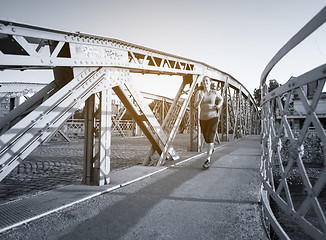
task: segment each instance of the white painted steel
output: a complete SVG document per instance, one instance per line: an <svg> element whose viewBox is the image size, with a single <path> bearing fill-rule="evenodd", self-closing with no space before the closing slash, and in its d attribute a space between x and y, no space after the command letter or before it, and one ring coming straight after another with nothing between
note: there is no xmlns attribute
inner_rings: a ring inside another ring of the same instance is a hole
<svg viewBox="0 0 326 240"><path fill-rule="evenodd" d="M230 75L218 69L204 63L152 49L115 39L76 32L76 33L62 31L5 20L0 20L0 70L10 69L14 70L37 69L53 69L57 78L67 70L79 76L71 80L67 78L68 84L60 84L52 95L47 93L38 94L32 103L28 101L24 106L33 106L33 110L25 117L22 107L9 116L10 127L6 128L0 137L1 144L0 157L0 181L4 177L38 145L56 131L72 113L79 106L92 95L103 91L104 86L114 87L123 84L131 94L134 102L129 102L144 114L147 128L150 132L152 128L159 139L152 140L153 145L160 145L160 149L165 153L166 144L169 145L177 129L176 124L169 136L164 133L152 112L143 102L141 94L135 91L135 88L130 81L125 79L129 77L129 72L148 74L158 74L188 76L208 76L221 85L227 83L228 90L242 89L233 95L240 94L239 98L246 102L246 109L240 107L239 113L247 115L239 118L239 123L235 122L232 126L239 125L244 134L249 134L248 129L252 128L248 125L248 111L257 113L258 109L251 95L242 84ZM182 106L176 116L181 119L187 106ZM192 88L188 95L187 104L188 104L195 86L193 83ZM223 130L228 136L229 132L228 127ZM23 119L18 122L14 122L14 118ZM226 109L233 108L232 103ZM227 115L224 121L228 121Z"/></svg>

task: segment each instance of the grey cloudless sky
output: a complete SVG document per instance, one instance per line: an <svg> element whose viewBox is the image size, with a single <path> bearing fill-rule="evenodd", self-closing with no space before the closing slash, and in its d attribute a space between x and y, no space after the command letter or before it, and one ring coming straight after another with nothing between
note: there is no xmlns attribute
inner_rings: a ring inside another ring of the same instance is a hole
<svg viewBox="0 0 326 240"><path fill-rule="evenodd" d="M252 93L254 88L258 88L261 74L267 64L270 60L282 46L326 5L326 0L161 0L77 0L58 0L54 1L42 0L0 0L0 19L12 19L19 22L62 30L77 31L115 38L203 62L229 73L238 80ZM277 79L280 83L284 83L292 76L297 76L326 62L326 26L322 27L280 62L270 74L269 79ZM169 81L165 85L172 88L173 82ZM0 74L0 81L4 80L4 74ZM156 89L154 93L160 92Z"/></svg>

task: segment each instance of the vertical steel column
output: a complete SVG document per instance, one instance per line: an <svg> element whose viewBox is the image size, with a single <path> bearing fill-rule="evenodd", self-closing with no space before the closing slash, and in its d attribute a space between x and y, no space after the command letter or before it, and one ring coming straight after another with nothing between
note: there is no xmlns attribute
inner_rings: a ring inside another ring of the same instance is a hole
<svg viewBox="0 0 326 240"><path fill-rule="evenodd" d="M165 101L166 101L163 97L163 100L161 102L161 109L160 120L161 125L162 124L165 118Z"/></svg>
<svg viewBox="0 0 326 240"><path fill-rule="evenodd" d="M239 128L240 137L243 137L243 113L244 115L243 110L243 98L244 98L242 94L240 95L239 104L239 125L238 130Z"/></svg>
<svg viewBox="0 0 326 240"><path fill-rule="evenodd" d="M111 142L111 130L112 122L111 118L112 116L111 93L111 89L110 88L103 90L100 94L100 111L101 109L100 118L100 131L98 145L99 143L99 179L96 180L100 186L105 184L109 184L110 182L109 174L110 170L110 164Z"/></svg>
<svg viewBox="0 0 326 240"><path fill-rule="evenodd" d="M190 151L193 152L197 152L201 151L201 145L202 147L201 138L201 133L199 121L199 108L195 109L193 104L194 102L194 95L192 101L192 103L190 106Z"/></svg>
<svg viewBox="0 0 326 240"><path fill-rule="evenodd" d="M249 96L246 101L246 135L249 135L249 121L250 115L249 113L250 109L249 107L250 103Z"/></svg>
<svg viewBox="0 0 326 240"><path fill-rule="evenodd" d="M235 90L233 88L233 94L232 96L231 89L229 86L228 91L230 101L229 108L229 138L230 140L230 134L232 138L233 141L234 132L235 120L235 107L234 102L236 102L234 98L235 94Z"/></svg>
<svg viewBox="0 0 326 240"><path fill-rule="evenodd" d="M236 96L236 105L235 120L233 132L233 139L237 138L235 137L239 138L238 133L238 119L240 104L240 99L242 92L242 88L240 85L240 87L237 92L238 92Z"/></svg>
<svg viewBox="0 0 326 240"><path fill-rule="evenodd" d="M83 182L86 184L99 185L99 186L110 183L109 172L110 174L110 163L111 141L112 112L110 87L107 87L106 89L97 94L99 97L99 106L97 111L95 108L96 101L95 100L96 95L94 94L89 97L85 104L85 128L84 151L84 177ZM98 148L95 146L97 134L98 134ZM99 121L99 129L97 130L97 116Z"/></svg>
<svg viewBox="0 0 326 240"><path fill-rule="evenodd" d="M84 134L84 169L83 182L86 184L90 184L93 182L91 176L92 178L93 172L93 163L94 143L95 121L94 122L95 95L93 94L86 100L85 105Z"/></svg>
<svg viewBox="0 0 326 240"><path fill-rule="evenodd" d="M190 106L190 111L189 115L190 121L190 145L190 151L195 152L197 152L201 151L201 145L202 147L201 138L201 133L199 119L199 113L200 109L198 108L194 108L195 94L193 94L191 99Z"/></svg>
<svg viewBox="0 0 326 240"><path fill-rule="evenodd" d="M228 101L227 94L228 82L228 78L227 78L224 84L223 91L222 89L222 94L223 102L221 112L220 114L218 123L220 123L221 129L221 138L223 141L223 136L226 130L227 133L228 131L228 123L224 121L228 121ZM228 141L228 132L226 135L226 141ZM226 109L225 110L225 111L222 110Z"/></svg>

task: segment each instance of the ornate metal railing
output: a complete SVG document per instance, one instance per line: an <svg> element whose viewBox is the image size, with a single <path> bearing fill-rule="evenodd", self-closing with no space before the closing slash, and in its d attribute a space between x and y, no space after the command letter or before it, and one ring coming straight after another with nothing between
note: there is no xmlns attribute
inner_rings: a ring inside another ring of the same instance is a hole
<svg viewBox="0 0 326 240"><path fill-rule="evenodd" d="M265 69L261 78L262 101L261 105L262 115L262 144L261 173L263 180L262 196L264 219L267 227L273 229L272 233L283 239L297 238L300 234L303 240L309 238L320 239L326 239L326 222L325 218L326 208L326 138L325 131L326 99L323 93L326 77L326 63L298 77L294 77L284 84L269 93L266 84L267 75L279 60L326 21L326 6L277 53Z"/></svg>

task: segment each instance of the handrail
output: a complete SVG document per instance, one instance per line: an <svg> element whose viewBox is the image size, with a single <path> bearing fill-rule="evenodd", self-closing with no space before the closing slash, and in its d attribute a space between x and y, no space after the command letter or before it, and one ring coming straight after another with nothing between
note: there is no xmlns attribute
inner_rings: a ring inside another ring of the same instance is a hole
<svg viewBox="0 0 326 240"><path fill-rule="evenodd" d="M326 6L283 46L267 65L261 76L261 106L262 148L261 164L262 188L261 196L263 201L263 210L265 225L273 229L280 239L286 239L295 238L297 231L315 239L326 239L326 228L325 205L323 205L323 196L326 184L326 132L320 119L325 117L324 102L320 102L324 95L323 91L326 80L326 64L317 67L297 77L293 77L269 93L266 86L266 77L280 59L312 33L326 21ZM294 231L288 231L289 224L291 229L297 226Z"/></svg>

